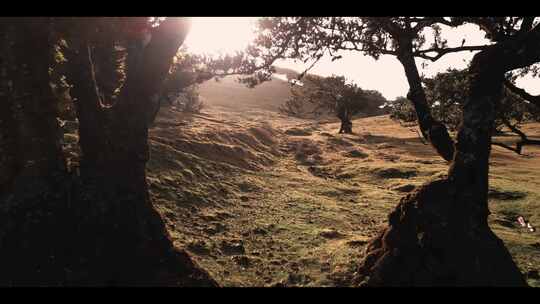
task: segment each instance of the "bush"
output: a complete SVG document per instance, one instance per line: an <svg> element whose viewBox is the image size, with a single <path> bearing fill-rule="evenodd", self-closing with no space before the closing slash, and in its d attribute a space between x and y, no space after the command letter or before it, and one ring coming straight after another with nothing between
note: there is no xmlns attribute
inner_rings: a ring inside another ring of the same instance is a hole
<svg viewBox="0 0 540 304"><path fill-rule="evenodd" d="M409 123L416 122L417 118L416 113L410 101L404 97L397 97L394 101L390 101L385 104L384 107L387 111L390 116L390 118L401 122Z"/></svg>
<svg viewBox="0 0 540 304"><path fill-rule="evenodd" d="M195 113L199 113L202 109L204 107L204 103L201 98L198 91L198 86L194 85L184 89L182 92L178 93L172 101L171 104L176 107L177 110L184 112Z"/></svg>

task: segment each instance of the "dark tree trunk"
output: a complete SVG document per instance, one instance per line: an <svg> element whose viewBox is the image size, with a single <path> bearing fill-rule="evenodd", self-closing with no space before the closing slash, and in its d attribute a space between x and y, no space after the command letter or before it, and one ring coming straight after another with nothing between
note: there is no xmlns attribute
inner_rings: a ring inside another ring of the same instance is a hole
<svg viewBox="0 0 540 304"><path fill-rule="evenodd" d="M185 34L179 35L183 25L174 20L169 20L160 25L146 49L131 49L128 55L128 69L126 82L115 105L110 108L103 108L95 76L91 47L86 43L82 43L77 54L73 54L76 68L84 68L84 74L74 75L73 81L75 85L73 92L76 97L80 126L80 140L82 153L81 166L81 191L86 196L81 198L82 208L78 208L79 225L76 230L84 236L89 261L95 261L83 266L94 271L85 280L94 284L145 285L190 285L213 286L217 285L206 272L193 263L186 253L175 248L163 221L150 200L146 181L145 168L149 156L148 137L148 126L157 112L157 94L162 81L167 73L173 57L183 41Z"/></svg>
<svg viewBox="0 0 540 304"><path fill-rule="evenodd" d="M49 83L48 69L50 65L49 19L28 18L27 22L13 24L13 38L15 42L9 52L10 60L2 60L2 71L11 62L14 68L9 76L13 81L13 99L0 107L10 110L1 114L9 119L1 121L0 141L2 150L14 141L17 150L8 154L16 157L16 162L3 158L0 169L8 171L15 167L13 184L22 186L0 194L2 209L0 216L0 285L136 285L217 286L216 282L190 259L188 255L174 246L162 219L151 203L146 182L145 166L149 156L147 138L149 114L156 112L153 96L167 72L173 57L185 37L185 24L172 17L160 26L144 53L129 71L128 82L118 103L113 107L103 107L93 68L91 46L86 40L70 41L74 52L66 54L72 69L68 74L69 81L75 84L71 92L76 99L80 141L82 153L80 176L68 176L63 161L55 110L56 106ZM3 137L8 133L16 136Z"/></svg>
<svg viewBox="0 0 540 304"><path fill-rule="evenodd" d="M63 175L65 168L65 162L63 158L61 145L62 135L57 121L58 111L49 81L49 69L52 59L52 54L49 41L50 25L49 18L25 18L14 20L4 17L0 22L2 41L2 60L1 65L2 77L2 106L1 121L2 129L0 139L3 148L6 152L2 166L2 170L9 172L4 178L2 185L11 187L10 191L27 189L33 180L41 179L45 181L53 175ZM36 54L35 49L40 49L43 51Z"/></svg>
<svg viewBox="0 0 540 304"><path fill-rule="evenodd" d="M343 133L348 134L352 134L352 124L351 117L349 109L348 110L346 106L343 105L339 105L337 111L337 116L340 120L341 122L340 129L338 133L341 134Z"/></svg>
<svg viewBox="0 0 540 304"><path fill-rule="evenodd" d="M16 126L10 100L4 96L0 96L0 193L7 193L13 182L17 171L16 144L15 131L16 133ZM5 90L4 85L0 90ZM3 79L2 83L6 83Z"/></svg>
<svg viewBox="0 0 540 304"><path fill-rule="evenodd" d="M454 143L448 132L446 126L440 122L436 121L433 117L422 86L421 79L412 52L412 40L402 37L400 41L398 60L402 63L410 88L407 97L413 104L417 115L419 125L423 136L434 148L441 157L450 162L454 154Z"/></svg>
<svg viewBox="0 0 540 304"><path fill-rule="evenodd" d="M389 216L389 226L368 245L366 257L359 270L365 284L373 286L390 285L505 286L527 286L526 282L503 243L489 228L487 220L489 212L487 199L489 159L491 143L491 132L495 116L494 106L500 97L506 69L497 63L504 62L508 55L500 48L494 47L475 55L471 64L469 81L470 95L464 106L462 124L459 130L454 158L447 177L424 185L402 199L396 208Z"/></svg>
<svg viewBox="0 0 540 304"><path fill-rule="evenodd" d="M7 88L4 105L6 112L2 114L6 119L7 132L11 133L5 137L10 143L14 143L14 149L17 171L13 186L25 184L27 179L49 176L53 174L62 174L65 168L61 144L62 135L57 121L58 111L49 81L49 69L52 59L52 54L49 41L50 23L48 18L24 18L16 21L10 20L16 24L2 26L7 36L3 43L12 43L11 47L6 47L4 55L6 57L3 63L4 76L12 82ZM41 53L36 53L35 49L42 49Z"/></svg>
<svg viewBox="0 0 540 304"><path fill-rule="evenodd" d="M13 108L13 100L9 96L12 90L10 80L8 76L8 72L13 65L12 58L10 58L11 50L9 41L11 37L8 32L8 25L3 22L0 25L0 57L0 146L0 194L7 193L13 182L17 170L16 137L15 135L17 130Z"/></svg>
<svg viewBox="0 0 540 304"><path fill-rule="evenodd" d="M68 51L67 57L69 61L69 66L67 75L70 82L74 84L71 90L79 123L79 144L83 153L80 163L81 170L83 176L86 170L91 170L97 164L103 164L108 153L107 128L106 122L107 116L107 109L101 107L99 93L95 83L95 75L92 62L90 44L83 42L77 45L72 45L72 49Z"/></svg>
<svg viewBox="0 0 540 304"><path fill-rule="evenodd" d="M1 143L8 152L7 161L10 173L3 182L3 191L0 195L0 284L5 285L45 281L56 275L61 268L57 265L59 243L64 241L62 229L59 223L63 221L63 214L55 213L65 205L66 189L63 185L66 172L61 143L62 136L57 119L57 106L49 81L49 69L52 59L52 50L50 40L50 18L1 18L2 48L2 102L7 102L1 106L3 119L0 133L5 134Z"/></svg>
<svg viewBox="0 0 540 304"><path fill-rule="evenodd" d="M345 134L352 134L352 121L349 119L342 119L341 122L340 129L338 133L340 134L344 133Z"/></svg>

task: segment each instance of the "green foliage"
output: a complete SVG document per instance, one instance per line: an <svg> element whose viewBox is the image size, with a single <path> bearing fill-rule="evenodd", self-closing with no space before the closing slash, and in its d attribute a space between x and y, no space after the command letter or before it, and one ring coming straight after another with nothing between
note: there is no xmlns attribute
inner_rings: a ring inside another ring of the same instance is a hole
<svg viewBox="0 0 540 304"><path fill-rule="evenodd" d="M467 69L459 70L450 68L445 72L439 73L431 78L424 77L422 80L427 99L431 107L431 111L434 118L448 126L452 130L457 130L462 118L462 107L468 95L468 73ZM508 121L514 125L518 125L527 121L538 121L540 118L537 107L527 102L518 96L512 93L508 89L503 90L502 98L497 106L495 125L496 130L500 130L504 125L504 121ZM404 97L400 97L386 105L390 114L391 118L404 122L412 122L416 120L416 113L408 100Z"/></svg>
<svg viewBox="0 0 540 304"><path fill-rule="evenodd" d="M462 107L468 95L468 79L467 70L448 69L445 73L439 73L432 78L425 77L422 81L425 89L426 98L431 107L431 111L434 118L443 123L452 130L456 130L461 120Z"/></svg>
<svg viewBox="0 0 540 304"><path fill-rule="evenodd" d="M420 17L265 17L258 20L257 31L258 35L244 52L239 52L233 56L223 56L215 60L214 65L215 69L226 75L233 74L245 74L241 81L251 86L270 79L271 74L276 71L272 64L279 59L289 59L298 60L311 65L305 72L299 75L299 79L324 56L330 56L333 61L343 57L340 52L354 50L377 59L384 54L399 56L398 41L410 36L411 51L414 56L427 58L429 53L447 48L447 40L442 37L440 24L456 26L470 21L464 18ZM428 43L428 37L433 37L433 41Z"/></svg>
<svg viewBox="0 0 540 304"><path fill-rule="evenodd" d="M325 77L309 74L303 77L301 84L292 85L291 90L291 97L280 107L280 111L285 114L293 116L304 116L310 114L317 116L327 113L332 113L339 116L344 111L348 113L349 118L354 115L361 113L372 114L377 111L379 106L383 104L386 100L378 91L371 90L367 91L363 90L354 83L348 83L344 76L335 76Z"/></svg>
<svg viewBox="0 0 540 304"><path fill-rule="evenodd" d="M202 108L202 102L199 101L198 90L198 85L214 77L214 75L210 70L203 57L188 53L186 49L181 48L175 58L174 62L163 84L161 92L161 100L166 100L171 104L175 104L182 109L189 112L198 111Z"/></svg>
<svg viewBox="0 0 540 304"><path fill-rule="evenodd" d="M200 112L204 106L204 104L200 97L198 90L198 85L193 85L186 88L180 93L176 97L173 102L174 106L179 110L183 112L196 113Z"/></svg>
<svg viewBox="0 0 540 304"><path fill-rule="evenodd" d="M383 114L381 107L388 102L387 100L379 91L375 90L364 90L363 92L363 96L365 100L364 109L362 112L369 116L374 115L378 115Z"/></svg>
<svg viewBox="0 0 540 304"><path fill-rule="evenodd" d="M323 56L329 56L334 60L340 59L342 51L353 50L377 59L382 55L395 55L408 71L408 79L411 89L417 90L422 88L415 68L414 58L436 61L446 54L463 51L477 51L492 47L488 44L482 45L466 45L467 41L463 38L461 46L449 46L448 41L442 34L441 26L456 27L466 24L473 24L479 26L479 30L485 33L487 39L497 43L513 40L529 34L538 23L534 17L397 17L268 17L259 19L256 39L244 52L240 52L233 56L218 59L221 72L227 75L235 73L246 75L240 80L251 87L269 79L274 70L273 63L279 59L288 59L299 60L311 66L297 77L301 79ZM457 127L461 114L459 110L463 101L439 101L435 100L432 106L434 119L439 118L453 129ZM512 106L523 107L523 103L516 103L509 94L505 101L501 102L500 108L510 111L506 116L519 121L519 109L513 111ZM535 76L538 72L538 66L528 64L525 68L517 69L512 77L529 73ZM299 100L291 100L285 107L286 111L292 112L302 110ZM433 88L434 93L441 90L442 97L448 97L445 86L452 86L452 83L444 84L448 79L437 79L444 83L438 88ZM413 100L423 104L424 100ZM421 107L415 110L426 111ZM450 97L455 100L462 97ZM420 113L424 116L432 113ZM406 113L405 118L412 116ZM457 93L465 94L465 90Z"/></svg>
<svg viewBox="0 0 540 304"><path fill-rule="evenodd" d="M416 113L410 101L405 97L399 97L394 100L388 102L383 106L389 114L391 118L398 121L408 123L417 121Z"/></svg>

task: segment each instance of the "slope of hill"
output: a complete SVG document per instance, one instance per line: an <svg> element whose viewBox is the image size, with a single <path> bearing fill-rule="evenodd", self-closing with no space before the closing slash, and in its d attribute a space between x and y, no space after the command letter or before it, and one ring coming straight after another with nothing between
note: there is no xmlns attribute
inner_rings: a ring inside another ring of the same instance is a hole
<svg viewBox="0 0 540 304"><path fill-rule="evenodd" d="M446 172L447 164L418 139L417 134L384 116L355 119L352 135L337 135L338 124L290 118L271 111L256 109L230 111L218 106L206 108L200 115L186 115L164 107L150 133L152 155L148 167L148 179L154 203L164 218L177 245L184 248L223 286L353 286L357 262L362 258L367 240L386 224L388 212L394 208L401 197L414 187ZM538 228L540 224L540 147L526 147L527 156L519 156L494 146L492 161L490 199L490 226L504 241L531 285L539 286L538 272L540 268L540 231L530 232L517 225L516 218L520 214ZM540 134L540 124L532 124L525 127L532 134ZM514 140L512 136L503 136L500 140Z"/></svg>
<svg viewBox="0 0 540 304"><path fill-rule="evenodd" d="M215 107L223 107L227 110L236 109L234 110L256 109L273 111L277 111L291 95L290 91L291 87L287 80L296 78L299 74L291 69L278 68L271 81L265 82L253 88L249 88L237 81L238 76L228 76L218 81L214 80L207 81L200 85L199 92L202 100L206 106ZM356 116L361 117L379 115L385 112L377 107L385 102L376 99L372 99L366 108L364 113L360 113ZM330 112L318 117L311 117L322 119L335 118L335 114ZM305 109L308 111L314 107L306 102Z"/></svg>
<svg viewBox="0 0 540 304"><path fill-rule="evenodd" d="M275 77L270 81L264 83L252 89L248 88L237 81L238 76L228 76L219 81L211 80L201 84L199 92L204 102L210 106L222 106L228 108L242 109L243 108L256 108L277 111L280 105L284 103L290 96L290 87L288 82Z"/></svg>

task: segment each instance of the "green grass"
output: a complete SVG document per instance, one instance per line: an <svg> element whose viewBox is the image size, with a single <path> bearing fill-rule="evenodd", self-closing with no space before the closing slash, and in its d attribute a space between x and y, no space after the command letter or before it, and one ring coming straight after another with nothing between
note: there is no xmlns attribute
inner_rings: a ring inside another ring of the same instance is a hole
<svg viewBox="0 0 540 304"><path fill-rule="evenodd" d="M287 119L270 121L268 112L229 115L221 111L210 112L203 118L191 118L189 127L179 123L162 125L151 131L152 158L148 165L148 178L154 203L163 216L177 245L184 248L224 286L349 286L368 239L386 225L387 216L405 193L398 188L408 185L419 185L445 174L448 166L416 137L390 121L380 118L374 123L369 119L354 122L365 131L352 135L335 135L337 124L315 124ZM520 214L540 229L540 159L522 158L513 155L502 157L499 151L491 170L490 226L505 243L523 273L540 269L539 232L530 233L518 228L515 219ZM251 167L235 159L235 153L199 151L213 147L207 143L228 145L230 150L240 147L249 151ZM273 141L249 130L263 123L272 125ZM232 254L225 253L221 244L240 242L243 248L242 253ZM300 136L284 133L292 128L311 131ZM347 157L352 148L363 152L362 157ZM539 286L539 280L529 279L529 285ZM175 119L173 114L165 113L171 121ZM376 144L370 141L364 138L376 138ZM313 145L318 149L307 149Z"/></svg>

